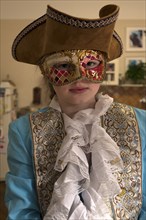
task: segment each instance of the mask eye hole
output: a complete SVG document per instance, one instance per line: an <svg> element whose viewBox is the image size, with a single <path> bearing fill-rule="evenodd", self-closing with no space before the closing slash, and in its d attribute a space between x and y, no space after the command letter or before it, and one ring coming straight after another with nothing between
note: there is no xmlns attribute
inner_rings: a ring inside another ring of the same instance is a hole
<svg viewBox="0 0 146 220"><path fill-rule="evenodd" d="M101 63L101 61L99 60L90 60L92 61L88 61L86 64L86 67L84 68L88 69L92 69L98 67Z"/></svg>
<svg viewBox="0 0 146 220"><path fill-rule="evenodd" d="M75 68L74 67L72 64L71 64L67 62L61 62L63 63L58 63L53 65L54 68L60 70L65 71L69 71Z"/></svg>

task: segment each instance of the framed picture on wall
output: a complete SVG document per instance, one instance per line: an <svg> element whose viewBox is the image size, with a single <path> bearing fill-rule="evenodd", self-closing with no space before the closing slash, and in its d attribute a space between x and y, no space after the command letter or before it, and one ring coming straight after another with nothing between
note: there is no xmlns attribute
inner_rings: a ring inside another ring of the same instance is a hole
<svg viewBox="0 0 146 220"><path fill-rule="evenodd" d="M104 81L103 84L112 85L118 85L119 75L118 77L119 71L118 73L119 69L119 63L118 59L112 61L108 63L107 62L106 71L106 76Z"/></svg>
<svg viewBox="0 0 146 220"><path fill-rule="evenodd" d="M144 57L128 57L130 58L126 58L126 70L127 70L129 65L136 65L140 63L145 63L146 62L146 58Z"/></svg>
<svg viewBox="0 0 146 220"><path fill-rule="evenodd" d="M142 27L128 27L126 33L126 50L129 51L145 51L146 47L146 28Z"/></svg>

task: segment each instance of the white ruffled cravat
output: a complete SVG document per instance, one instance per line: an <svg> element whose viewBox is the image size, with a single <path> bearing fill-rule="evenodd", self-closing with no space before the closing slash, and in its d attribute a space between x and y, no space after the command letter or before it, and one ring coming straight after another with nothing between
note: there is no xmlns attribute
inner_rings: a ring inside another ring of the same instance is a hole
<svg viewBox="0 0 146 220"><path fill-rule="evenodd" d="M121 190L115 176L115 173L122 170L123 166L118 146L100 125L100 117L105 114L112 103L113 99L107 95L98 94L98 101L96 102L95 109L88 109L77 112L72 119L63 113L64 122L66 133L67 133L63 141L59 151L55 167L56 171L63 172L54 185L54 190L52 196L51 202L47 210L44 220L95 220L100 219L104 220L113 219L108 208L103 199L111 199L114 195L119 194ZM55 97L52 101L50 106L60 111L60 107ZM91 153L91 162L90 167L87 159L87 155Z"/></svg>

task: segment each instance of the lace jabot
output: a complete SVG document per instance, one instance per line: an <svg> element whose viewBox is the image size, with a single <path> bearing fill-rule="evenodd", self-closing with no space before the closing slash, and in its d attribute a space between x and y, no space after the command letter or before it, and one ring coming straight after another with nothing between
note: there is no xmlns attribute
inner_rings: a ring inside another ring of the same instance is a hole
<svg viewBox="0 0 146 220"><path fill-rule="evenodd" d="M62 112L66 134L59 151L54 169L62 173L54 185L54 190L52 196L51 202L47 210L44 220L56 219L63 220L99 219L113 219L106 204L103 199L106 198L112 199L115 195L120 193L121 190L117 181L115 174L123 169L123 165L118 146L110 136L106 133L105 129L101 127L101 116L103 116L111 105L113 101L113 99L107 95L98 94L98 100L95 105L95 109L90 109L82 110L75 114L73 118L68 117L68 116ZM61 111L59 104L56 97L54 97L50 105L53 108ZM88 159L90 154L90 162Z"/></svg>

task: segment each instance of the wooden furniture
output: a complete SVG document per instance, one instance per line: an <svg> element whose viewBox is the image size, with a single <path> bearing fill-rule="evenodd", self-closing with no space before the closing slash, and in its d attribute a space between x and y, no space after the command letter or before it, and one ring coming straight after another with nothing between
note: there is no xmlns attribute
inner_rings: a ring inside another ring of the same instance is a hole
<svg viewBox="0 0 146 220"><path fill-rule="evenodd" d="M102 93L106 93L115 99L114 100L114 101L127 104L138 108L145 109L146 111L146 85L127 84L126 84L122 84L124 85L101 85L101 87L100 91L104 92Z"/></svg>

